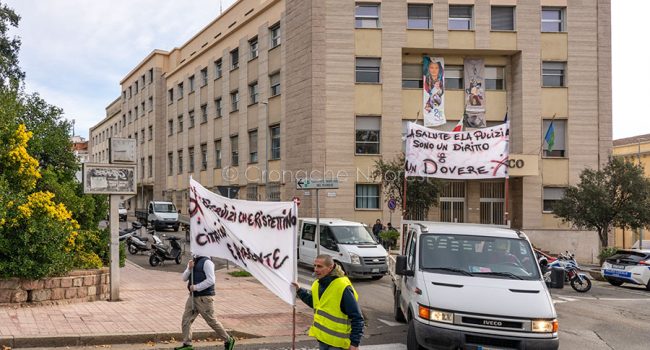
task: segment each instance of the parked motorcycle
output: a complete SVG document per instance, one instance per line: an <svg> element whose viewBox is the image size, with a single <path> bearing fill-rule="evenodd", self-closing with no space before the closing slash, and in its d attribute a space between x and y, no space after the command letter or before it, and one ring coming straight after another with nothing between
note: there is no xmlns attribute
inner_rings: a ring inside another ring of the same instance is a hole
<svg viewBox="0 0 650 350"><path fill-rule="evenodd" d="M550 283L551 271L554 268L562 268L565 272L565 281L569 282L571 286L575 291L583 293L588 291L591 289L592 283L585 273L580 272L579 266L575 258L575 256L567 251L566 253L561 253L556 260L551 263L548 263L545 258L540 258L540 265L544 271L544 280Z"/></svg>
<svg viewBox="0 0 650 350"><path fill-rule="evenodd" d="M131 222L131 227L123 230L121 228L119 231L119 241L124 241L128 239L130 237L136 234L142 228L142 224L138 222Z"/></svg>
<svg viewBox="0 0 650 350"><path fill-rule="evenodd" d="M139 236L135 231L128 236L125 243L130 254L134 255L142 251L149 251L150 249L147 244L148 242L148 237Z"/></svg>
<svg viewBox="0 0 650 350"><path fill-rule="evenodd" d="M166 260L174 260L177 264L181 264L181 257L182 251L181 246L177 241L181 239L174 236L168 237L163 236L164 240L170 241L170 245L166 245L156 234L155 230L153 230L148 232L151 233L153 238L152 249L149 260L150 265L154 267L159 265Z"/></svg>

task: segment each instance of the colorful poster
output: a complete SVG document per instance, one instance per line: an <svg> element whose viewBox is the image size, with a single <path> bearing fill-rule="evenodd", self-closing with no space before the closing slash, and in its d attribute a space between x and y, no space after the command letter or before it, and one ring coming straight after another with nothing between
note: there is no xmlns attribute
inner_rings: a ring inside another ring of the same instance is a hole
<svg viewBox="0 0 650 350"><path fill-rule="evenodd" d="M295 305L295 292L290 283L296 279L297 207L294 202L268 202L239 200L226 198L207 190L195 180L190 179L190 250L196 255L216 257L229 260L250 273L275 294L290 305Z"/></svg>
<svg viewBox="0 0 650 350"><path fill-rule="evenodd" d="M504 178L508 176L508 162L509 122L497 126L468 131L454 132L446 132L428 128L409 122L406 137L406 176L413 176L432 177L448 179L481 179Z"/></svg>
<svg viewBox="0 0 650 350"><path fill-rule="evenodd" d="M423 61L423 117L425 126L438 126L446 123L444 111L444 59L442 58L424 56Z"/></svg>
<svg viewBox="0 0 650 350"><path fill-rule="evenodd" d="M465 106L464 126L471 128L482 128L486 126L485 113L486 109L484 71L484 63L483 59L472 59L466 58L464 62Z"/></svg>

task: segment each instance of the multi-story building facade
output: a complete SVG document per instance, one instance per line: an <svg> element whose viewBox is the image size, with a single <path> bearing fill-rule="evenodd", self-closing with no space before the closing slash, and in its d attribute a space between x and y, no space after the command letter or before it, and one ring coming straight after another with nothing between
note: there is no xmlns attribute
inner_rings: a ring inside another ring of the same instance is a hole
<svg viewBox="0 0 650 350"><path fill-rule="evenodd" d="M613 149L612 153L614 157L620 157L629 162L636 164L640 164L643 169L645 178L650 178L650 134L646 134L613 140ZM630 248L641 239L641 230L634 230L619 228L615 228L613 241L610 236L610 245L621 248ZM644 248L647 249L647 242L650 238L650 233L646 227L643 234L644 242Z"/></svg>
<svg viewBox="0 0 650 350"><path fill-rule="evenodd" d="M445 185L439 206L428 211L428 220L502 224L507 191L512 226L525 229L537 245L552 251L575 250L583 260L597 255L598 239L594 232L575 231L552 215L551 203L562 196L564 187L577 182L581 169L601 167L611 152L611 84L610 1L581 2L570 0L452 0L364 1L240 0L179 48L168 52L156 50L139 64L121 81L122 95L107 108L107 117L91 130L91 153L95 161L105 161L107 135L138 138L139 203L156 197L172 200L180 207L186 207L188 182L190 175L208 188L235 189L243 200L287 200L301 198L300 216L315 216L315 193L295 190L295 178L338 178L340 189L320 191L321 217L339 217L368 223L392 218L380 185L371 175L376 159L392 160L402 152L406 122L422 120L422 57L443 57L446 71L445 112L448 122L439 129L451 130L465 110L463 67L465 58L480 58L485 64L487 125L499 124L507 113L511 124L510 145L512 167L507 190L504 181L450 181ZM542 140L552 119L555 130L555 144L551 151Z"/></svg>

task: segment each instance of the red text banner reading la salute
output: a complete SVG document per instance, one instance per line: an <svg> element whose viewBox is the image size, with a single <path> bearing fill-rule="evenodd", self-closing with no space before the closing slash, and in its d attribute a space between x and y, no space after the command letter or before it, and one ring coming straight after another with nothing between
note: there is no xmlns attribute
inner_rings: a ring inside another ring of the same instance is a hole
<svg viewBox="0 0 650 350"><path fill-rule="evenodd" d="M508 176L509 130L509 122L492 127L460 132L448 132L431 129L409 122L406 137L406 176L413 176L432 177L450 179L479 179L504 178Z"/></svg>

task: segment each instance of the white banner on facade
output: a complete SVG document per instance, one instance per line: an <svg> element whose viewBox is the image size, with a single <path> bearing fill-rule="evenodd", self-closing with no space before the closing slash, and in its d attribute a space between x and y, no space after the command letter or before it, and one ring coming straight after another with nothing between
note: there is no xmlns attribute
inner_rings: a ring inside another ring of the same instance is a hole
<svg viewBox="0 0 650 350"><path fill-rule="evenodd" d="M450 179L470 179L503 178L507 177L508 159L509 123L483 129L461 132L445 132L427 128L413 123L409 123L406 136L406 176L413 176L432 177Z"/></svg>
<svg viewBox="0 0 650 350"><path fill-rule="evenodd" d="M267 202L230 199L211 192L194 180L190 178L190 216L191 250L194 255L211 256L229 260L250 273L270 290L284 301L291 305L295 305L295 295L292 291L291 282L295 280L296 274L297 210L296 202Z"/></svg>

